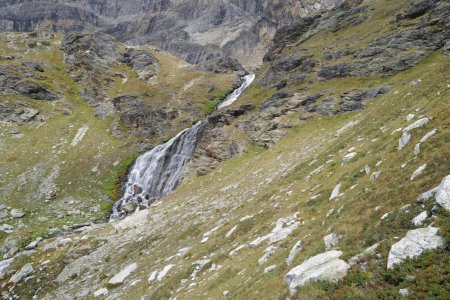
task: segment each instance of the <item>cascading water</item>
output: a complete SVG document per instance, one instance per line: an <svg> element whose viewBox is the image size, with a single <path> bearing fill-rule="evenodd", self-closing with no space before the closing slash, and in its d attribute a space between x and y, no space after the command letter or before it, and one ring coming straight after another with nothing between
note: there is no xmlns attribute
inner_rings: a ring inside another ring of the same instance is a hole
<svg viewBox="0 0 450 300"><path fill-rule="evenodd" d="M166 195L175 189L181 179L182 172L184 167L191 158L203 129L207 122L199 122L192 127L184 130L176 136L164 144L158 146L139 157L133 166L128 176L123 197L113 205L113 212L111 216L111 220L117 219L128 213L134 211L137 207L142 208L147 208L155 201ZM252 74L243 77L243 84L226 98L218 107L219 108L229 105L235 101L240 95L251 83L256 76Z"/></svg>
<svg viewBox="0 0 450 300"><path fill-rule="evenodd" d="M256 77L255 74L250 74L243 77L243 82L240 87L235 90L230 94L218 105L218 109L222 108L226 106L230 105L237 100L244 90L249 87Z"/></svg>

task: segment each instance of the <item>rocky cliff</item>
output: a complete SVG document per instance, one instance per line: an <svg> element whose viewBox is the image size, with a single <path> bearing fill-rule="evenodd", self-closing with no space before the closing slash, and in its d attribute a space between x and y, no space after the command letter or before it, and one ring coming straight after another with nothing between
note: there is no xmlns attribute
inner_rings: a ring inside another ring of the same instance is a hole
<svg viewBox="0 0 450 300"><path fill-rule="evenodd" d="M192 0L112 1L80 0L74 1L19 1L9 0L0 2L0 29L4 31L42 31L60 32L100 30L110 34L122 41L133 45L149 43L168 51L192 63L196 63L220 56L229 56L239 59L243 65L258 66L276 29L283 24L290 23L301 16L328 9L341 2L340 0L306 1L273 1L261 0L245 1L235 0L231 1L217 0Z"/></svg>

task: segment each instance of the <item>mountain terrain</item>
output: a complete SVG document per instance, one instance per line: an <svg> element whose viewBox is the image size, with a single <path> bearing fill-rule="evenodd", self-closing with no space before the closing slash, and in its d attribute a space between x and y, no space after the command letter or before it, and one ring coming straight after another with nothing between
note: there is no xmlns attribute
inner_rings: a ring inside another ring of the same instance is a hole
<svg viewBox="0 0 450 300"><path fill-rule="evenodd" d="M380 0L312 1L2 1L0 45L0 243L0 290L3 299L449 299L450 229L450 5L448 1ZM122 197L127 177L137 157L199 121L205 122L194 152L182 175L183 180L173 192L152 204L149 209L131 209L125 218L108 223L113 204ZM241 82L248 69L256 71L256 79L231 106L215 109ZM252 41L248 34L258 28L268 32ZM166 30L185 36L179 45ZM160 27L162 31L154 34L142 29ZM248 63L249 53L255 53L255 62ZM232 39L221 46L221 36ZM261 51L252 52L264 40ZM30 14L21 14L27 6ZM206 15L200 7L211 10ZM48 10L31 8L45 6Z"/></svg>
<svg viewBox="0 0 450 300"><path fill-rule="evenodd" d="M228 56L239 59L243 65L251 67L260 66L262 58L277 28L298 18L314 12L331 8L343 0L323 0L319 1L303 0L285 0L281 1L253 0L249 1L235 0L157 0L105 1L91 0L73 1L59 0L45 1L1 0L0 5L3 9L0 13L0 29L6 31L42 31L55 32L86 31L101 31L112 35L121 41L132 45L149 44L155 45L192 63L196 63L222 56Z"/></svg>

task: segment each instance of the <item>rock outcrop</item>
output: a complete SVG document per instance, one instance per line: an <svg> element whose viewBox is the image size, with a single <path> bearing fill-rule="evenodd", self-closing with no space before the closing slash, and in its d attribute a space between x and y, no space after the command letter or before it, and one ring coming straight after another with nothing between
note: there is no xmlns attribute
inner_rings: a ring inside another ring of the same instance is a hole
<svg viewBox="0 0 450 300"><path fill-rule="evenodd" d="M429 226L431 227L422 228L414 230L408 231L407 235L402 239L391 247L388 258L387 268L389 269L394 267L395 265L400 264L407 258L413 258L419 255L425 251L434 249L442 247L445 245L445 241L442 237L438 235L438 228Z"/></svg>
<svg viewBox="0 0 450 300"><path fill-rule="evenodd" d="M261 63L261 59L276 28L283 24L292 22L299 17L332 8L343 0L297 1L291 0L283 1L283 6L276 2L264 0L254 0L250 1L236 0L229 1L211 0L206 2L198 0L161 0L151 1L135 0L123 2L87 1L67 1L63 0L51 1L22 1L8 0L0 3L3 9L0 13L0 30L5 31L53 31L66 33L73 31L94 31L98 30L111 34L120 40L134 45L148 43L158 46L183 58L191 63L198 63L210 59L225 56L237 58L246 64L257 65Z"/></svg>

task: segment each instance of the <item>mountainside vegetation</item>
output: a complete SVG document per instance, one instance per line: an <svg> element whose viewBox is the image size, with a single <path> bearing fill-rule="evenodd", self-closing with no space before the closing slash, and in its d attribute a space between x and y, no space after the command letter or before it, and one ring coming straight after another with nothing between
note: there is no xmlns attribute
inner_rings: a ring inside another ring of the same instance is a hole
<svg viewBox="0 0 450 300"><path fill-rule="evenodd" d="M105 33L0 33L0 250L5 260L0 262L0 290L4 299L296 299L446 299L450 297L450 47L450 5L448 1L386 0L347 0L342 3L321 1L329 10L316 14L314 10L287 15L290 1L281 9L270 7L271 17L287 22L279 25L253 83L231 106L218 110L214 109L239 83L246 71L233 60L224 58L194 66L153 45L128 47ZM107 223L113 202L120 198L128 171L138 155L166 141L195 122L208 120L179 188L144 210L137 211L124 219ZM240 1L222 1L228 5L259 13L258 6L267 7L269 1L259 1L255 7ZM170 1L159 1L157 10L170 11ZM114 10L106 10L104 17L114 17Z"/></svg>

